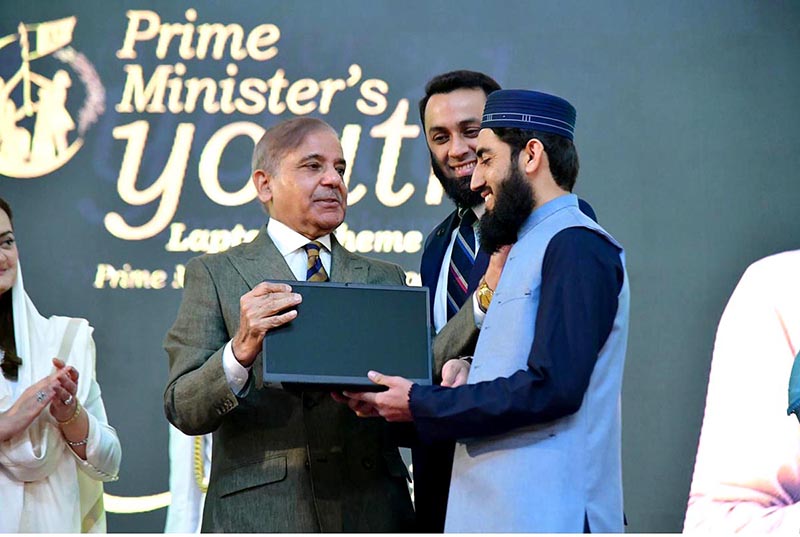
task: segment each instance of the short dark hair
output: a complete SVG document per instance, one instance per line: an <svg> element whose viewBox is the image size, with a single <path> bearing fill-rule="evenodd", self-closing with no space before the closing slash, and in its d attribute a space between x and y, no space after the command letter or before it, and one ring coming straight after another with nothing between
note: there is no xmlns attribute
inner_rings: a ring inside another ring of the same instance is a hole
<svg viewBox="0 0 800 537"><path fill-rule="evenodd" d="M431 79L425 86L425 95L419 102L419 108L420 118L424 132L425 124L424 116L426 107L430 97L436 94L447 94L459 89L482 89L486 96L495 91L501 89L500 85L493 79L486 74L474 71L464 70L457 70L438 75Z"/></svg>
<svg viewBox="0 0 800 537"><path fill-rule="evenodd" d="M517 157L531 139L537 139L542 143L548 158L551 173L557 185L563 189L572 192L579 172L579 160L577 151L572 141L567 138L554 134L533 130L525 130L516 128L498 127L491 129L500 140L511 147L511 156L512 162L516 162Z"/></svg>
<svg viewBox="0 0 800 537"><path fill-rule="evenodd" d="M308 135L321 130L328 130L338 137L336 130L326 122L320 119L311 117L299 117L281 122L267 129L259 141L255 146L251 163L253 174L257 169L262 169L272 174L276 173L279 162L287 152L303 143Z"/></svg>
<svg viewBox="0 0 800 537"><path fill-rule="evenodd" d="M13 216L12 211L10 206L4 199L0 197L0 210L4 211L8 216L10 222L11 222L13 228Z"/></svg>

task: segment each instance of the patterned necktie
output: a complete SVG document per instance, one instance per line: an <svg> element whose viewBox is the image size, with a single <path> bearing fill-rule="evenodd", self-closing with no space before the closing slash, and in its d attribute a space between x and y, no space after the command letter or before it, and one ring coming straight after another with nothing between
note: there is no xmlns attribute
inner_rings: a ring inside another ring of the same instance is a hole
<svg viewBox="0 0 800 537"><path fill-rule="evenodd" d="M318 241L313 241L304 246L308 256L306 280L310 282L325 282L329 280L327 273L320 259L320 251L323 245Z"/></svg>
<svg viewBox="0 0 800 537"><path fill-rule="evenodd" d="M460 213L461 220L451 254L447 284L447 320L455 315L467 299L468 279L475 262L476 252L475 235L473 225L477 218L474 212L470 208Z"/></svg>

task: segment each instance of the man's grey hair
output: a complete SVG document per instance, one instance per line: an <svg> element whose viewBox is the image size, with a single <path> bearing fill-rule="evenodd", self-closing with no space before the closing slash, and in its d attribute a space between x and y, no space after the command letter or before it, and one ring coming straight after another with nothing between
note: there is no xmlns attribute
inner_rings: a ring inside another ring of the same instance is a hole
<svg viewBox="0 0 800 537"><path fill-rule="evenodd" d="M338 137L338 133L326 122L320 119L311 117L300 117L284 121L267 129L254 148L251 164L253 173L259 169L271 174L275 174L285 154L302 143L309 134L326 129Z"/></svg>

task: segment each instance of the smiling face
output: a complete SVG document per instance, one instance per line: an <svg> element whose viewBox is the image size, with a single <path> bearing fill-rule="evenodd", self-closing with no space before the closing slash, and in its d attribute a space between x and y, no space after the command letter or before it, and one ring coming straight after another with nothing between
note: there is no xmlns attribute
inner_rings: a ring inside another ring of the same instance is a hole
<svg viewBox="0 0 800 537"><path fill-rule="evenodd" d="M343 222L346 212L347 190L343 178L346 165L341 146L335 132L327 128L318 128L308 133L299 145L285 152L274 174L258 169L254 173L259 199L267 206L270 216L312 240L332 232Z"/></svg>
<svg viewBox="0 0 800 537"><path fill-rule="evenodd" d="M481 117L487 97L481 88L474 89L458 89L448 93L435 94L430 97L425 108L424 118L426 139L431 153L432 166L447 195L461 207L471 207L481 202L480 197L469 189L471 177L477 161L476 150L477 139L480 128Z"/></svg>
<svg viewBox="0 0 800 537"><path fill-rule="evenodd" d="M491 129L483 129L479 134L477 147L478 163L474 172L471 186L484 197L486 204L486 211L480 220L481 247L491 252L497 251L501 246L516 243L519 230L536 205L536 192L533 185L524 172L522 153L512 158L511 146L502 141Z"/></svg>
<svg viewBox="0 0 800 537"><path fill-rule="evenodd" d="M10 219L6 212L0 209L0 295L11 289L16 281L18 254L17 248Z"/></svg>
<svg viewBox="0 0 800 537"><path fill-rule="evenodd" d="M486 204L487 210L492 210L495 205L497 196L502 188L502 184L511 174L511 167L517 164L511 162L511 147L500 139L492 130L487 128L480 131L476 145L477 165L471 181L471 188L482 196Z"/></svg>

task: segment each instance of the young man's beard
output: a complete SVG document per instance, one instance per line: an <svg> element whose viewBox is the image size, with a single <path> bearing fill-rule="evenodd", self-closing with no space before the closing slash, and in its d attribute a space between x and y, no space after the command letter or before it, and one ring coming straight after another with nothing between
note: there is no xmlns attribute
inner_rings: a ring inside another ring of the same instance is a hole
<svg viewBox="0 0 800 537"><path fill-rule="evenodd" d="M519 229L532 212L535 206L534 193L532 187L520 171L516 163L512 161L510 171L498 190L494 192L495 199L494 208L485 212L479 223L479 236L482 249L489 252L496 252L501 246L513 244L517 241Z"/></svg>
<svg viewBox="0 0 800 537"><path fill-rule="evenodd" d="M480 204L483 200L479 192L472 191L470 188L471 176L460 178L447 176L442 167L431 153L431 163L434 174L441 184L446 194L458 207L465 208L470 208Z"/></svg>

